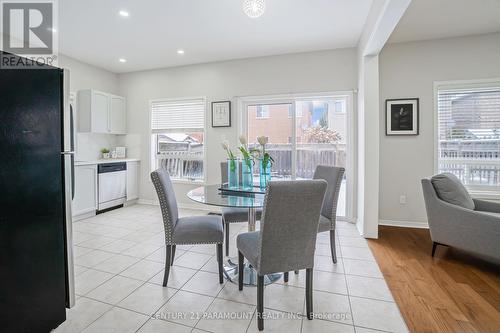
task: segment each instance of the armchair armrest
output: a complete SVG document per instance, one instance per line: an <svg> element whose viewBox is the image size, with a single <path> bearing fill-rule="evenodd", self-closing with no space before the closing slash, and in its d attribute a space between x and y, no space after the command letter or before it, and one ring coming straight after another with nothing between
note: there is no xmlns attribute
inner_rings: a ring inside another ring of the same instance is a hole
<svg viewBox="0 0 500 333"><path fill-rule="evenodd" d="M484 211L496 213L500 213L500 203L498 202L489 201L477 199L473 199L475 206L475 210L480 211Z"/></svg>

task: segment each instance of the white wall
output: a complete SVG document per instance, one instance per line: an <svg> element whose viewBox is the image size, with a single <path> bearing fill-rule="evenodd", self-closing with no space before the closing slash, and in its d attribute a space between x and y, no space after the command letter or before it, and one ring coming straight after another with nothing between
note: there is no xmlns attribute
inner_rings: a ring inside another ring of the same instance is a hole
<svg viewBox="0 0 500 333"><path fill-rule="evenodd" d="M419 42L391 44L385 46L379 57L380 88L380 187L379 216L383 223L397 221L404 225L423 224L427 221L421 188L420 179L434 174L434 114L433 85L434 81L496 78L500 77L500 34L494 34ZM390 137L385 136L385 100L392 98L420 98L420 136ZM399 205L399 195L407 195L407 205Z"/></svg>
<svg viewBox="0 0 500 333"><path fill-rule="evenodd" d="M75 93L79 90L92 88L98 90L115 94L118 94L118 78L117 74L96 67L66 56L60 54L59 59L59 67L70 69L70 91ZM93 160L100 158L100 148L111 148L123 144L123 138L116 135L88 133L77 133L76 150L76 161Z"/></svg>
<svg viewBox="0 0 500 333"><path fill-rule="evenodd" d="M354 90L357 85L356 49L336 50L267 57L212 63L131 73L119 75L120 94L127 97L128 131L133 135L140 135L142 167L141 172L141 199L150 201L157 198L149 178L150 164L149 101L153 99L198 96L207 96L208 106L212 101L223 100L232 100L232 128L211 128L211 109L207 106L206 125L206 150L209 154L206 168L207 182L213 184L220 181L220 171L219 162L225 159L225 153L220 147L221 137L225 136L233 145L237 145L238 125L238 115L235 97L240 96L308 92L337 91ZM194 186L188 185L176 184L177 200L182 203L191 203L184 194Z"/></svg>

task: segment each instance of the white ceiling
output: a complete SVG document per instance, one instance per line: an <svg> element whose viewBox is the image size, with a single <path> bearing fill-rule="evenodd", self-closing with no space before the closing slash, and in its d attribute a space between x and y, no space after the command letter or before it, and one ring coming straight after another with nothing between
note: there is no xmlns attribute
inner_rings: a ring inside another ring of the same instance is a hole
<svg viewBox="0 0 500 333"><path fill-rule="evenodd" d="M260 18L250 19L242 11L242 0L59 0L59 17L60 53L117 73L224 60L356 46L373 0L266 0L266 12ZM120 10L126 10L131 14L127 19L117 15ZM184 55L177 55L178 48L186 51ZM119 58L127 58L127 63L118 63Z"/></svg>
<svg viewBox="0 0 500 333"><path fill-rule="evenodd" d="M412 0L411 4L396 27L388 42L398 42L424 40L454 37L486 33L496 32L500 31L500 0Z"/></svg>

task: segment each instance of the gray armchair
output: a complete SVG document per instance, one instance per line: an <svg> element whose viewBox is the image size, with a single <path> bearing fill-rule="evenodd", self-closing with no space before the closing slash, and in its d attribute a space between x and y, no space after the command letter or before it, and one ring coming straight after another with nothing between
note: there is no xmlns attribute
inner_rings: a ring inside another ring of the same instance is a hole
<svg viewBox="0 0 500 333"><path fill-rule="evenodd" d="M263 331L264 275L295 270L306 269L306 313L308 319L312 319L312 293L314 257L319 220L322 204L327 184L325 180L303 180L301 181L271 181L268 185L265 198L260 231L244 233L237 236L237 241L239 264L239 290L243 290L243 261L245 256L257 273L257 309L258 329Z"/></svg>
<svg viewBox="0 0 500 333"><path fill-rule="evenodd" d="M229 254L230 224L240 222L248 222L248 209L244 208L230 207L225 207L221 209L222 219L224 225L225 239L225 250L227 257ZM223 184L228 182L227 171L227 162L221 162L220 166L221 168L221 183ZM258 208L260 209L256 209L256 219L259 220L261 219L262 209ZM240 166L240 179L241 177L241 164Z"/></svg>
<svg viewBox="0 0 500 333"><path fill-rule="evenodd" d="M178 209L175 195L170 177L168 173L165 169L159 169L151 172L151 178L156 190L159 200L162 213L164 226L166 247L166 253L165 270L163 282L163 287L167 286L170 267L173 263L175 255L176 245L187 244L191 245L202 244L215 244L216 246L219 276L219 282L223 284L223 260L222 255L223 233L223 229L221 217L216 215L194 216L179 218L178 213Z"/></svg>
<svg viewBox="0 0 500 333"><path fill-rule="evenodd" d="M432 256L434 256L437 245L443 245L450 246L498 260L500 259L500 203L496 203L477 199L472 199L465 188L453 174L441 174L430 178L421 179L431 237L433 243Z"/></svg>

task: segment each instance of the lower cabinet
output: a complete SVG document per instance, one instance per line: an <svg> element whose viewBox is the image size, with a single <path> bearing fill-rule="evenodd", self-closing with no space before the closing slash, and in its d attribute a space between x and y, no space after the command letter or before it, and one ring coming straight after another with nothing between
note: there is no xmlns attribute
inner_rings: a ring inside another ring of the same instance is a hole
<svg viewBox="0 0 500 333"><path fill-rule="evenodd" d="M97 198L97 165L85 165L75 166L75 192L73 200L73 216L75 216L95 212L97 209L98 196Z"/></svg>
<svg viewBox="0 0 500 333"><path fill-rule="evenodd" d="M127 201L139 199L139 181L140 173L139 175L140 167L140 163L137 161L127 162Z"/></svg>

